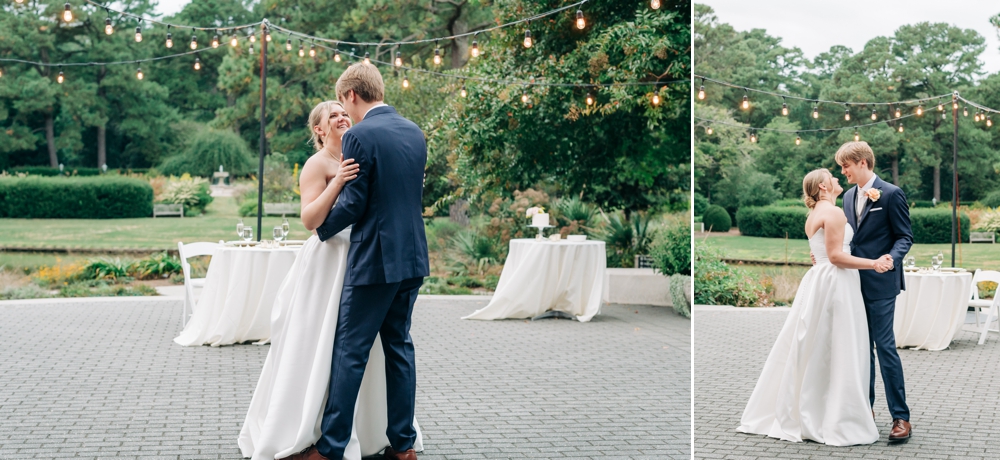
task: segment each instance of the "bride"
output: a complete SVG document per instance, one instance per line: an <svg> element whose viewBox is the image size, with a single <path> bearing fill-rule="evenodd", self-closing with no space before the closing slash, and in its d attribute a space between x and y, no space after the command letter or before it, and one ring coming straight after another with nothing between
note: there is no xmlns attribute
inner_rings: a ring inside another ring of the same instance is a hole
<svg viewBox="0 0 1000 460"><path fill-rule="evenodd" d="M868 395L870 365L867 323L858 270L873 269L881 273L891 268L887 256L874 260L855 257L849 254L853 231L841 209L836 206L836 199L844 189L827 169L817 169L806 175L803 181L804 200L811 210L804 227L816 263L803 277L789 314L767 359L762 372L743 414L738 431L798 442L806 439L834 446L844 446L875 443L879 437Z"/></svg>
<svg viewBox="0 0 1000 460"><path fill-rule="evenodd" d="M323 243L315 234L306 241L280 288L273 307L271 321L271 345L237 442L244 456L256 459L281 459L298 453L315 444L321 434L320 425L328 393L333 347L350 239L350 227ZM324 221L346 182L356 178L358 167L352 159L342 160L341 137L352 126L347 112L338 101L325 101L316 106L309 115L309 126L316 152L305 164L300 175L301 217L306 228L313 231ZM384 356L380 340L375 339L359 393L352 435L343 459L357 460L382 451L389 443L385 433L387 425L386 390ZM414 448L422 451L421 431L414 419L417 437Z"/></svg>

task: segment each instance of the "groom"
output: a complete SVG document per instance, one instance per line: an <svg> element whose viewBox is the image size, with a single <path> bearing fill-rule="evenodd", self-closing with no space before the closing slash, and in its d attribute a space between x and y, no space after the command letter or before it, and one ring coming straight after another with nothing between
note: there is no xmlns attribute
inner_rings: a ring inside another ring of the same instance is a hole
<svg viewBox="0 0 1000 460"><path fill-rule="evenodd" d="M889 438L890 442L907 440L910 436L909 409L905 401L903 370L896 348L893 328L895 299L904 287L902 261L913 243L907 201L902 190L881 180L873 173L874 153L866 142L848 142L836 152L836 161L850 184L856 185L844 194L844 212L855 233L850 246L853 256L876 259L885 254L891 255L893 268L883 273L870 270L859 270L863 298L866 310L870 342L875 349L871 352L870 403L875 406L875 350L877 350L888 406L893 422Z"/></svg>
<svg viewBox="0 0 1000 460"><path fill-rule="evenodd" d="M315 446L294 458L341 460L351 436L355 406L370 351L377 333L381 339L385 356L388 420L386 434L390 443L383 455L388 459L415 460L417 456L413 448L417 433L413 425L416 384L414 349L409 333L413 306L424 277L429 275L428 251L421 212L423 178L427 155L424 135L417 125L399 115L394 108L383 103L384 84L378 69L371 64L357 63L345 70L336 83L337 97L356 124L342 138L343 158L353 158L359 166L358 177L345 185L336 204L316 233L323 242L352 224L346 273L333 349L329 394L321 424L322 434Z"/></svg>

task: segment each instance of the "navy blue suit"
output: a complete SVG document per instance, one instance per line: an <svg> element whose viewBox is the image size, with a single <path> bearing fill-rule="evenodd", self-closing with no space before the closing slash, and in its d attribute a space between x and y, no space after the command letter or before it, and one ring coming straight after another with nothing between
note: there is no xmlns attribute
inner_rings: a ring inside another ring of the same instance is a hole
<svg viewBox="0 0 1000 460"><path fill-rule="evenodd" d="M862 295L865 303L871 347L870 402L874 407L875 395L875 349L878 354L878 360L886 392L887 403L892 417L909 421L909 409L905 401L903 370L896 348L893 327L896 296L905 288L902 260L911 248L913 238L910 224L909 209L904 192L899 188L876 177L871 188L881 190L881 197L876 201L867 198L859 220L856 214L856 199L858 186L851 188L844 196L844 212L855 233L851 245L852 255L875 260L888 253L893 257L894 268L884 273L878 273L873 270L859 270Z"/></svg>
<svg viewBox="0 0 1000 460"><path fill-rule="evenodd" d="M411 449L417 436L413 425L416 383L414 349L409 333L413 306L424 277L429 275L428 254L421 207L424 170L427 156L424 134L415 124L401 116L391 106L381 106L370 110L361 121L347 131L341 140L344 159L353 158L359 166L357 178L345 184L336 204L316 233L323 242L352 225L347 270L341 300L332 358L329 393L321 425L322 435L316 445L319 452L329 459L341 459L351 435L355 405L370 351L376 336L380 335L385 355L388 415L387 438L396 452Z"/></svg>

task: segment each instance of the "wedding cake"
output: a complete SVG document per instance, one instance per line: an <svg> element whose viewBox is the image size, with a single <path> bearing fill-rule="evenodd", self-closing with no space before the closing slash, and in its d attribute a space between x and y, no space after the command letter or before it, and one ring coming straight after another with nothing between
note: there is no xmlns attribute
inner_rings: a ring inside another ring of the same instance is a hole
<svg viewBox="0 0 1000 460"><path fill-rule="evenodd" d="M549 214L545 213L537 213L532 216L532 222L531 227L545 227L549 226L550 221L549 220Z"/></svg>

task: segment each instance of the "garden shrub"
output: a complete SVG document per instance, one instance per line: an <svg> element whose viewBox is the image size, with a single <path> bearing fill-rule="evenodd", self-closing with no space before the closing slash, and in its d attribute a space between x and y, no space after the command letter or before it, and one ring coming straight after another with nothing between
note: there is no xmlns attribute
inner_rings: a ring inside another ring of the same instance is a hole
<svg viewBox="0 0 1000 460"><path fill-rule="evenodd" d="M626 219L620 211L610 215L604 228L598 236L606 243L607 257L607 266L613 268L634 268L636 255L648 255L654 232L649 231L649 226L651 219L647 218L641 213L633 213L630 221Z"/></svg>
<svg viewBox="0 0 1000 460"><path fill-rule="evenodd" d="M693 210L695 216L700 216L703 214L710 204L708 199L699 193L693 193Z"/></svg>
<svg viewBox="0 0 1000 460"><path fill-rule="evenodd" d="M737 223L742 235L747 236L775 238L785 238L787 233L787 238L798 239L807 239L804 228L808 212L807 207L788 207L769 206L765 207L743 207L737 213Z"/></svg>
<svg viewBox="0 0 1000 460"><path fill-rule="evenodd" d="M1000 190L989 192L986 196L979 200L984 205L994 209L1000 207ZM927 207L934 207L932 205Z"/></svg>
<svg viewBox="0 0 1000 460"><path fill-rule="evenodd" d="M157 202L184 205L185 216L199 215L203 213L208 204L212 202L208 180L200 177L192 177L185 173L181 178L171 177L163 188L161 193L157 198Z"/></svg>
<svg viewBox="0 0 1000 460"><path fill-rule="evenodd" d="M0 179L0 217L13 218L74 218L93 219L147 217L152 215L153 190L148 182L140 179L113 176L64 178L60 177L29 177L22 178L8 178Z"/></svg>
<svg viewBox="0 0 1000 460"><path fill-rule="evenodd" d="M650 247L650 256L654 259L654 264L659 271L667 276L678 274L685 275L691 275L691 230L689 225L684 223L666 229L657 233Z"/></svg>
<svg viewBox="0 0 1000 460"><path fill-rule="evenodd" d="M911 208L934 208L935 206L932 200L915 200L911 202ZM1000 201L1000 196L997 196L998 201Z"/></svg>
<svg viewBox="0 0 1000 460"><path fill-rule="evenodd" d="M692 277L680 274L675 274L670 277L670 285L669 289L673 308L677 313L687 318L690 318L690 306L686 292L687 281Z"/></svg>
<svg viewBox="0 0 1000 460"><path fill-rule="evenodd" d="M695 293L694 302L698 304L711 305L729 305L739 307L761 307L774 305L767 295L767 288L748 271L732 267L721 260L721 252L705 243L696 243L694 255L695 273L694 277Z"/></svg>
<svg viewBox="0 0 1000 460"><path fill-rule="evenodd" d="M950 208L940 209L910 209L911 225L915 244L938 244L951 242L951 223L952 213ZM970 219L966 213L960 211L959 216L962 242L969 242L969 236L971 228Z"/></svg>
<svg viewBox="0 0 1000 460"><path fill-rule="evenodd" d="M554 201L554 208L558 210L557 217L552 223L560 227L560 235L564 238L569 235L574 234L585 234L592 238L596 235L598 226L596 205L584 202L576 197L559 199Z"/></svg>
<svg viewBox="0 0 1000 460"><path fill-rule="evenodd" d="M6 169L9 174L14 175L21 173L33 176L43 176L47 177L58 176L98 176L104 174L101 168L93 167L64 167L64 171L60 173L59 169L46 166L20 166ZM106 174L144 174L150 171L146 168L119 168L113 169L109 168Z"/></svg>
<svg viewBox="0 0 1000 460"><path fill-rule="evenodd" d="M179 153L166 159L159 169L165 174L179 176L185 173L202 177L211 177L213 173L218 171L220 165L232 175L243 175L256 172L258 160L253 154L245 140L231 130L205 129L196 131L185 149Z"/></svg>
<svg viewBox="0 0 1000 460"><path fill-rule="evenodd" d="M732 226L732 221L730 216L726 209L717 205L710 205L706 210L702 217L702 218L706 231L721 232L728 232Z"/></svg>
<svg viewBox="0 0 1000 460"><path fill-rule="evenodd" d="M793 199L790 198L786 199L777 200L769 206L780 207L799 207L806 208L804 201L801 199Z"/></svg>
<svg viewBox="0 0 1000 460"><path fill-rule="evenodd" d="M137 279L149 279L166 278L173 274L183 273L179 258L168 254L167 252L161 252L136 261L128 267L128 271L129 275Z"/></svg>

